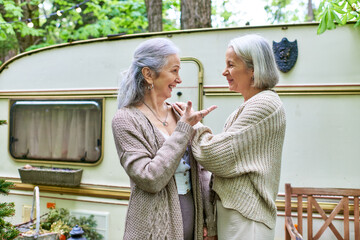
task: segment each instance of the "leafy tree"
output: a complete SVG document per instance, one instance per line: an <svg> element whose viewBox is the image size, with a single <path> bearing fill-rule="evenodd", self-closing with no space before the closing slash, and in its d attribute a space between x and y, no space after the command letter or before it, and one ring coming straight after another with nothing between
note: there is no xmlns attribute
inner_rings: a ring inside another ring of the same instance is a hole
<svg viewBox="0 0 360 240"><path fill-rule="evenodd" d="M0 44L2 51L0 60L3 61L19 53L37 48L65 42L101 37L113 34L144 32L147 28L146 10L144 0L123 1L115 0L51 0L48 5L42 4L42 0L0 0Z"/></svg>
<svg viewBox="0 0 360 240"><path fill-rule="evenodd" d="M180 16L180 0L164 0L163 3L163 9L162 13L163 17L162 16L163 26L163 31L167 31L178 30L180 29L180 22L177 20L181 18L176 16ZM175 19L174 17L175 15Z"/></svg>
<svg viewBox="0 0 360 240"><path fill-rule="evenodd" d="M231 17L233 13L229 11L225 8L225 6L229 1L230 0L226 0L222 2L222 10L219 11L219 15L222 19L222 23L223 22L225 26L230 26L235 24L235 22L230 20ZM212 12L212 15L218 15L216 14L215 6L214 8L215 12Z"/></svg>
<svg viewBox="0 0 360 240"><path fill-rule="evenodd" d="M171 8L172 3L176 5L175 9L178 10L178 6L180 5L180 10L181 14L180 21L181 29L187 29L198 28L211 27L211 0L162 0L145 0L146 6L149 25L149 31L162 31L164 22L162 18L164 14L168 8L164 9L164 5ZM168 4L171 3L171 5Z"/></svg>
<svg viewBox="0 0 360 240"><path fill-rule="evenodd" d="M312 18L312 16L308 17L308 16L313 10L312 1L310 0L297 1L297 9L290 9L291 4L293 4L292 0L271 0L271 2L264 7L264 8L268 15L268 21L272 23L280 23L299 22L303 22L308 20Z"/></svg>
<svg viewBox="0 0 360 240"><path fill-rule="evenodd" d="M320 34L324 33L327 30L331 30L336 28L336 23L340 26L345 25L347 22L352 21L356 22L354 27L360 27L360 0L323 0L318 8L321 9L321 13L319 14L318 19L320 21L317 33Z"/></svg>
<svg viewBox="0 0 360 240"><path fill-rule="evenodd" d="M23 51L28 47L34 44L39 40L41 35L42 35L44 30L38 29L39 21L38 8L39 0L28 0L30 1L22 0L15 1L11 0L0 0L0 36L1 56L0 61L3 61ZM26 23L30 24L29 19L34 19L31 23L34 27L29 27ZM24 21L18 20L20 19Z"/></svg>
<svg viewBox="0 0 360 240"><path fill-rule="evenodd" d="M56 44L78 40L82 40L126 33L135 33L149 31L149 27L146 9L145 0L36 0L0 0L0 64L12 57L20 53L38 48ZM169 9L173 11L180 11L180 0L163 0L162 17L163 30L172 30L179 29L176 19L169 18L167 12Z"/></svg>

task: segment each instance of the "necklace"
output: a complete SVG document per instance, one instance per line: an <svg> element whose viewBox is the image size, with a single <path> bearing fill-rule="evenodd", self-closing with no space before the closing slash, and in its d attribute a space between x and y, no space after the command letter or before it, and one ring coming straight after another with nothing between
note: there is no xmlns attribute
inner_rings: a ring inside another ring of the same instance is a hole
<svg viewBox="0 0 360 240"><path fill-rule="evenodd" d="M167 108L166 116L164 120L165 121L161 121L160 119L152 109L144 102L143 102L146 107L151 111L158 121L160 121L165 127L168 126L168 122L166 121L168 116L168 110Z"/></svg>

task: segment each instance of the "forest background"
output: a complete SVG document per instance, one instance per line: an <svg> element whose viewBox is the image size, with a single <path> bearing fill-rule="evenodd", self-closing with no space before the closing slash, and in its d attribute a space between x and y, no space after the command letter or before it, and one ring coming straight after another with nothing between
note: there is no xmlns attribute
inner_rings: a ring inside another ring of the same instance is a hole
<svg viewBox="0 0 360 240"><path fill-rule="evenodd" d="M354 0L226 0L222 1L218 0L0 0L0 64L20 53L52 45L79 40L83 40L102 37L106 37L110 35L168 31L183 29L231 27L239 27L247 25L259 25L288 23L319 22L318 34L322 34L327 30L333 29L348 22L354 22L355 27L360 27L360 0Z"/></svg>

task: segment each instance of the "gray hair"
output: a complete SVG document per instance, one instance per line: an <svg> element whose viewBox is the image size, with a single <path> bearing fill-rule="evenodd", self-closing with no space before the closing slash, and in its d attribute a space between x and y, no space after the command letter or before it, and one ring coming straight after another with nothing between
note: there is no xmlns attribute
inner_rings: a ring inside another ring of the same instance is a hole
<svg viewBox="0 0 360 240"><path fill-rule="evenodd" d="M164 66L167 64L168 58L171 55L179 53L179 50L174 43L167 39L163 38L154 38L146 41L140 44L136 49L133 56L133 61L129 68L124 74L119 86L118 95L118 108L134 105L142 101L144 97L146 86L144 77L142 73L142 69L147 66L157 74L159 74Z"/></svg>
<svg viewBox="0 0 360 240"><path fill-rule="evenodd" d="M266 39L258 35L254 34L251 34L240 37L231 40L228 46L233 48L237 56L244 61L247 67L254 70L254 82L253 86L260 89L270 89L274 87L278 83L279 79L279 74L272 49Z"/></svg>

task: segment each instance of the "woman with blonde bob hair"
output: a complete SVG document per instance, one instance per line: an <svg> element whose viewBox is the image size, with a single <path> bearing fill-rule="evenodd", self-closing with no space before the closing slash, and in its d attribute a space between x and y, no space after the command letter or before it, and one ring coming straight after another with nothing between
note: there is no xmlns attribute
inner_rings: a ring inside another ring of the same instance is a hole
<svg viewBox="0 0 360 240"><path fill-rule="evenodd" d="M202 166L213 174L213 189L216 194L217 223L219 240L249 240L274 239L274 229L277 215L275 202L279 185L282 150L285 132L286 122L283 104L278 95L273 89L278 82L279 76L271 47L263 37L256 35L246 35L230 41L226 53L226 66L223 73L229 85L229 89L242 94L244 101L227 119L222 133L215 135L207 126L199 126L192 141L192 147L195 158ZM176 110L183 112L185 104L178 104Z"/></svg>

